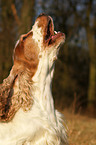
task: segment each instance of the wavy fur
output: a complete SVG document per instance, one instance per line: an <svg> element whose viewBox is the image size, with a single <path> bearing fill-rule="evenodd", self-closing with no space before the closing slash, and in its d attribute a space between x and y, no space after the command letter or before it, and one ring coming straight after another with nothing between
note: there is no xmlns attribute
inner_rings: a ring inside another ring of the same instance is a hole
<svg viewBox="0 0 96 145"><path fill-rule="evenodd" d="M0 144L3 145L61 145L68 144L67 141L66 129L63 121L62 116L54 107L54 103L51 90L52 90L51 86L54 70L54 65L60 46L64 42L65 38L64 33L55 33L54 28L53 21L51 17L44 14L41 14L36 20L35 24L33 26L31 31L26 34L21 36L17 42L14 49L14 63L9 75L3 82L0 86Z"/></svg>

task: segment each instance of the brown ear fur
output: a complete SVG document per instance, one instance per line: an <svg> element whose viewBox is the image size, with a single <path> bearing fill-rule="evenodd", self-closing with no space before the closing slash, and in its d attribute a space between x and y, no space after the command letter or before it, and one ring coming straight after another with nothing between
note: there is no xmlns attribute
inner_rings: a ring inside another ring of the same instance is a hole
<svg viewBox="0 0 96 145"><path fill-rule="evenodd" d="M6 79L4 79L2 84L0 84L0 121L5 121L8 115L8 112L10 108L11 103L10 105L11 101L10 103L10 97L11 99L13 92L13 88L12 90L13 86L13 83L14 85L15 79L16 79L18 75L18 71L16 71L14 65L9 75Z"/></svg>
<svg viewBox="0 0 96 145"><path fill-rule="evenodd" d="M14 50L14 64L11 70L9 75L3 82L0 86L0 121L10 121L13 117L19 108L22 107L24 111L27 111L31 107L33 102L32 99L32 93L31 95L32 89L32 77L36 71L38 64L38 49L37 51L38 46L34 41L32 38L32 31L30 31L30 32L24 35L21 35L19 42Z"/></svg>
<svg viewBox="0 0 96 145"><path fill-rule="evenodd" d="M21 70L18 71L17 69L15 70L15 67L13 67L10 73L10 74L3 82L0 86L0 121L3 122L9 121L12 120L12 119L17 111L18 111L21 106L24 111L25 111L29 110L31 107L33 102L32 97L32 93L31 95L32 87L31 89L32 83L32 81L30 75L25 72L21 72ZM16 81L18 81L19 85L16 86ZM14 72L18 72L14 74L13 75L14 70L16 71ZM17 93L16 91L17 88Z"/></svg>
<svg viewBox="0 0 96 145"><path fill-rule="evenodd" d="M34 42L32 39L32 33L30 30L30 32L24 35L21 35L21 37L14 51L14 64L11 70L9 75L3 82L0 86L0 121L6 122L4 121L10 121L13 117L19 108L22 107L24 111L27 111L31 107L33 102L32 99L32 93L31 95L32 89L32 77L36 71L38 63L38 52L37 50L38 46ZM19 85L16 85L16 82L18 82Z"/></svg>
<svg viewBox="0 0 96 145"><path fill-rule="evenodd" d="M28 110L32 104L32 97L30 97L30 93L29 95L31 88L32 84L31 77L30 73L26 72L22 64L19 65L19 63L15 63L12 68L9 75L6 79L4 79L2 84L0 84L0 121L4 122L9 121L11 120L19 108L22 107L24 111ZM18 93L15 93L16 83L17 80L19 83L18 89Z"/></svg>

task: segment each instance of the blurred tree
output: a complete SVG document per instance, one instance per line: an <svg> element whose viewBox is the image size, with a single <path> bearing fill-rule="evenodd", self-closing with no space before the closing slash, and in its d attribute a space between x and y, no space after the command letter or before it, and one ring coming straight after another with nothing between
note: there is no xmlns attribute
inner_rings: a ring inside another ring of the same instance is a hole
<svg viewBox="0 0 96 145"><path fill-rule="evenodd" d="M96 105L96 37L95 39L96 35L96 18L94 19L93 24L94 25L90 26L90 16L92 9L92 2L94 1L90 0L88 4L87 17L87 21L88 19L86 28L87 30L87 35L89 47L90 63L89 79L89 83L88 94L88 108L91 109L92 109L93 104ZM94 107L95 109L95 106Z"/></svg>
<svg viewBox="0 0 96 145"><path fill-rule="evenodd" d="M18 1L14 0L16 1L13 3L11 3L11 9L15 20L17 24L18 30L18 35L21 35L22 33L26 33L31 29L32 25L32 21L35 14L34 8L35 4L35 0L30 0L26 1L28 0L22 0L20 1L16 0ZM17 8L20 7L19 9Z"/></svg>
<svg viewBox="0 0 96 145"><path fill-rule="evenodd" d="M11 0L7 1L5 0L1 0L0 3L0 74L3 74L1 75L0 76L0 82L7 76L12 65L12 56L13 50L15 43L15 42L21 34L26 33L31 29L33 17L35 12L34 9L35 4L35 0L20 0L22 1L16 0Z"/></svg>
<svg viewBox="0 0 96 145"><path fill-rule="evenodd" d="M2 0L1 0L0 7L1 11L0 12L1 25L0 26L1 31L0 32L0 73L3 75L0 75L0 80L1 80L7 76L8 74L9 68L11 67L12 61L12 51L11 49L14 45L14 39L15 35L14 30L14 24L15 26L13 15L12 17L12 12L10 7L11 3L10 1Z"/></svg>
<svg viewBox="0 0 96 145"><path fill-rule="evenodd" d="M22 6L20 14L20 19L19 17L20 21L19 19L20 23L19 28L19 32L20 34L25 33L26 33L31 29L32 25L32 21L35 14L34 7L35 4L35 0L27 0L29 1L26 0L22 0Z"/></svg>
<svg viewBox="0 0 96 145"><path fill-rule="evenodd" d="M94 24L90 26L91 21L90 17L95 15L95 9L94 4L96 5L93 0L80 0L82 1L76 0L51 0L47 1L45 0L41 0L40 3L42 9L39 9L52 16L54 20L56 30L60 30L66 34L67 34L66 39L67 37L66 42L64 48L59 55L59 65L57 60L57 64L54 80L53 90L54 94L58 99L57 102L63 99L64 100L65 98L67 102L69 99L71 103L73 98L74 100L74 93L75 93L80 96L79 103L79 104L83 103L88 100L89 103L92 99L96 101L96 50L94 46L95 42L96 25L95 18L93 18L94 22ZM90 66L89 63L89 55L90 57ZM94 59L94 64L93 62ZM64 98L62 97L65 96ZM63 102L65 101L60 101Z"/></svg>
<svg viewBox="0 0 96 145"><path fill-rule="evenodd" d="M88 108L92 109L92 105L94 108L94 103L96 106L96 51L95 46L96 40L95 42L96 32L96 21L94 9L93 4L94 6L94 0L85 1L84 0L82 4L85 4L83 3L85 2L87 7L83 8L84 9L83 11L84 13L81 17L82 12L79 11L79 14L77 10L82 8L83 6L84 5L81 5L81 7L78 7L78 1L76 1L75 5L72 5L72 1L70 0L69 0L70 2L70 6L71 4L73 8L73 12L75 16L75 20L79 23L75 23L75 28L77 27L78 29L78 26L83 27L84 27L86 31L88 44L89 52L90 61L89 70L88 87L88 94L87 92L88 100ZM93 15L93 21L91 18ZM86 16L83 16L84 15Z"/></svg>

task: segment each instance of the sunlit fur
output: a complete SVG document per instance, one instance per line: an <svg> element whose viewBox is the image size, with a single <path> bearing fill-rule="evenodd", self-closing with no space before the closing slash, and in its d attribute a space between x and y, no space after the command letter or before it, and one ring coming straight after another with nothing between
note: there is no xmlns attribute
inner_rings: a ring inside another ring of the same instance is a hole
<svg viewBox="0 0 96 145"><path fill-rule="evenodd" d="M64 42L64 37L60 37L55 43L49 46L45 45L43 41L43 34L42 27L38 28L38 24L40 20L40 18L38 18L35 23L31 31L33 32L32 38L38 45L38 53L39 51L38 58L39 61L37 69L35 73L32 77L31 91L30 93L33 100L32 108L27 111L27 112L20 108L16 113L12 120L8 122L1 122L0 125L0 145L62 145L67 144L66 130L64 126L63 127L64 123L62 119L62 115L56 110L54 108L54 103L51 90L51 84L53 76L54 70L54 63L57 58L57 55L59 50L60 44ZM14 88L15 92L18 92L18 86L20 82L18 81L17 81ZM25 84L26 82L26 76L24 79L24 74L21 80L21 85L23 85L23 81L25 78ZM44 19L46 19L47 15ZM18 45L17 43L15 47ZM16 42L19 43L19 42L20 41Z"/></svg>

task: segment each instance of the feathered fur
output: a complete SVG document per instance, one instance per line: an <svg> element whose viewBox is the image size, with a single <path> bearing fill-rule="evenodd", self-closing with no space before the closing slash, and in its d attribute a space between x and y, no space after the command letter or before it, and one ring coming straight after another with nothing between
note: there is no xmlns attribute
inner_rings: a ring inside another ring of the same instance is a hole
<svg viewBox="0 0 96 145"><path fill-rule="evenodd" d="M51 17L44 14L41 14L36 20L35 24L33 26L31 31L26 34L21 36L19 40L16 44L14 50L14 63L9 75L3 82L0 86L0 144L3 145L62 145L67 144L66 130L63 125L62 115L57 111L56 111L54 107L54 103L51 91L51 85L53 76L54 68L54 63L56 59L61 43L63 43L65 39L65 35L62 33L58 33L54 31L53 21Z"/></svg>

